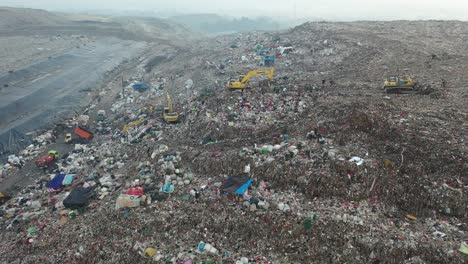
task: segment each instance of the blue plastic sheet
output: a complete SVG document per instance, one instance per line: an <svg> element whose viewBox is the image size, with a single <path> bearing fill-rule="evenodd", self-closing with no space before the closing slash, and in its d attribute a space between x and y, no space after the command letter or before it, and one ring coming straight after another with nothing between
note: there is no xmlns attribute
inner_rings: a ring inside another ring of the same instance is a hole
<svg viewBox="0 0 468 264"><path fill-rule="evenodd" d="M166 182L160 190L161 192L168 193L173 193L175 189L175 186L171 184L167 183Z"/></svg>
<svg viewBox="0 0 468 264"><path fill-rule="evenodd" d="M65 175L65 176L63 180L62 185L71 185L74 177L77 174L69 174Z"/></svg>
<svg viewBox="0 0 468 264"><path fill-rule="evenodd" d="M240 187L237 189L235 193L241 195L243 195L246 191L252 182L252 179L250 179Z"/></svg>
<svg viewBox="0 0 468 264"><path fill-rule="evenodd" d="M141 90L139 91L145 90L150 88L150 85L148 83L138 82L139 83L135 83L131 86L136 90Z"/></svg>
<svg viewBox="0 0 468 264"><path fill-rule="evenodd" d="M47 185L48 188L57 189L61 188L63 186L62 184L65 177L65 174L56 174L54 177Z"/></svg>

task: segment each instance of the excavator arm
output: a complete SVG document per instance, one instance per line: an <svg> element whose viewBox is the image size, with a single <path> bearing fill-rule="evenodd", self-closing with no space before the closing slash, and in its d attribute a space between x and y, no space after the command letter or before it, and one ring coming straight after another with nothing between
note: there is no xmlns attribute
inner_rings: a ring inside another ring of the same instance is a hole
<svg viewBox="0 0 468 264"><path fill-rule="evenodd" d="M128 132L129 128L137 126L139 126L144 123L144 119L140 119L140 120L133 121L124 126L123 129L124 132Z"/></svg>
<svg viewBox="0 0 468 264"><path fill-rule="evenodd" d="M272 80L274 75L274 68L270 69L264 69L254 70L250 71L247 75L245 75L241 81L241 82L245 84L246 83L250 80L251 77L258 75L266 74L270 80Z"/></svg>
<svg viewBox="0 0 468 264"><path fill-rule="evenodd" d="M169 94L170 93L166 93L168 108L169 112L172 113L173 113L173 107L171 98Z"/></svg>
<svg viewBox="0 0 468 264"><path fill-rule="evenodd" d="M167 103L167 107L164 108L163 113L163 118L166 122L171 123L178 122L179 120L179 115L178 113L174 111L172 101L170 96L168 92L166 92Z"/></svg>
<svg viewBox="0 0 468 264"><path fill-rule="evenodd" d="M272 80L274 76L274 68L270 68L272 69L261 69L249 71L246 75L241 77L239 81L229 81L227 85L228 89L244 89L247 87L247 83L249 82L251 77L258 75L266 74L268 76L269 80Z"/></svg>

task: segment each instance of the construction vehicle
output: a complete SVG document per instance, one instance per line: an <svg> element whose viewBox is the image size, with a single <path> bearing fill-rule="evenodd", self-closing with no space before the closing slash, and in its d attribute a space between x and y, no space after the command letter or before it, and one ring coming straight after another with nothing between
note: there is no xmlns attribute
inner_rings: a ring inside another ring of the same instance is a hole
<svg viewBox="0 0 468 264"><path fill-rule="evenodd" d="M99 121L104 121L106 118L106 114L105 110L98 110L97 115L97 116L96 120Z"/></svg>
<svg viewBox="0 0 468 264"><path fill-rule="evenodd" d="M59 158L59 155L57 151L55 150L49 150L48 153L42 156L35 160L35 164L40 168L47 169L53 162Z"/></svg>
<svg viewBox="0 0 468 264"><path fill-rule="evenodd" d="M65 137L65 138L64 142L67 143L72 143L73 139L73 138L71 133L67 133Z"/></svg>
<svg viewBox="0 0 468 264"><path fill-rule="evenodd" d="M415 84L413 80L409 77L405 77L401 78L397 76L389 76L384 82L384 89L386 93L413 93L414 91Z"/></svg>
<svg viewBox="0 0 468 264"><path fill-rule="evenodd" d="M0 192L0 205L2 205L7 201L12 198L11 197L11 196L5 193Z"/></svg>
<svg viewBox="0 0 468 264"><path fill-rule="evenodd" d="M179 115L178 113L174 111L172 101L170 96L168 92L166 92L167 102L167 107L164 108L162 114L163 120L169 123L174 123L179 121Z"/></svg>
<svg viewBox="0 0 468 264"><path fill-rule="evenodd" d="M145 120L143 119L138 119L140 120L133 121L129 123L123 127L123 132L127 133L127 132L129 128L139 126L144 123Z"/></svg>
<svg viewBox="0 0 468 264"><path fill-rule="evenodd" d="M75 128L74 133L81 138L88 140L90 140L94 137L93 133L79 126Z"/></svg>
<svg viewBox="0 0 468 264"><path fill-rule="evenodd" d="M268 75L268 79L271 81L273 79L274 73L274 68L270 68L272 69L261 69L253 70L249 72L245 75L240 75L238 80L232 80L228 81L227 86L230 90L234 90L243 89L247 88L251 77L258 75L264 74Z"/></svg>
<svg viewBox="0 0 468 264"><path fill-rule="evenodd" d="M77 126L74 130L74 134L78 137L73 137L72 133L67 133L65 137L65 143L69 143L69 144L77 142L78 143L84 143L87 141L91 140L94 136L95 135L91 132L83 128L84 127Z"/></svg>

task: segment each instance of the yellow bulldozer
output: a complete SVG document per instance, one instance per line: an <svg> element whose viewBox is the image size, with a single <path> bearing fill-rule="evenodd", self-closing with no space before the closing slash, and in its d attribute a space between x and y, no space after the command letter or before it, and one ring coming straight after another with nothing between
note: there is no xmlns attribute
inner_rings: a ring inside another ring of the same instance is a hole
<svg viewBox="0 0 468 264"><path fill-rule="evenodd" d="M238 79L236 81L236 79L228 81L227 86L230 90L241 90L247 88L251 77L258 75L266 74L267 75L269 80L271 81L273 79L274 75L274 68L270 68L272 69L259 69L250 71L245 75L240 75Z"/></svg>
<svg viewBox="0 0 468 264"><path fill-rule="evenodd" d="M179 115L178 113L174 111L172 101L170 96L168 92L166 92L167 102L167 107L164 107L162 115L163 116L163 120L168 123L175 123L179 121Z"/></svg>
<svg viewBox="0 0 468 264"><path fill-rule="evenodd" d="M384 82L384 89L387 94L394 93L414 93L415 89L415 84L413 80L409 77L405 77L401 78L397 76L389 76Z"/></svg>

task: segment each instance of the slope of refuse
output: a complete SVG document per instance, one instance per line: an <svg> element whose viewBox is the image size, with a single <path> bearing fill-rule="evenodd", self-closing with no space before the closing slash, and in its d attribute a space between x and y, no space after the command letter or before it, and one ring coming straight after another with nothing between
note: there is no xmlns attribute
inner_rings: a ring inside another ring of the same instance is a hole
<svg viewBox="0 0 468 264"><path fill-rule="evenodd" d="M3 167L1 179L27 174L35 176L35 183L26 186L18 193L3 192L0 227L1 261L11 263L116 262L171 263L465 263L467 258L467 124L466 52L467 24L460 22L400 22L307 23L288 31L272 33L254 32L197 41L189 48L169 48L152 53L120 87L120 78L111 82L87 111L38 136L32 145L13 157ZM245 91L230 91L225 87L228 79L258 68L267 55L276 56L274 81L268 82L264 76L254 76ZM408 75L418 82L413 95L384 94L383 79L390 75ZM50 149L64 144L73 150L61 154L54 166L44 171L29 165ZM94 139L66 145L62 138L79 125L94 132ZM168 93L182 119L177 124L167 124L161 117Z"/></svg>

